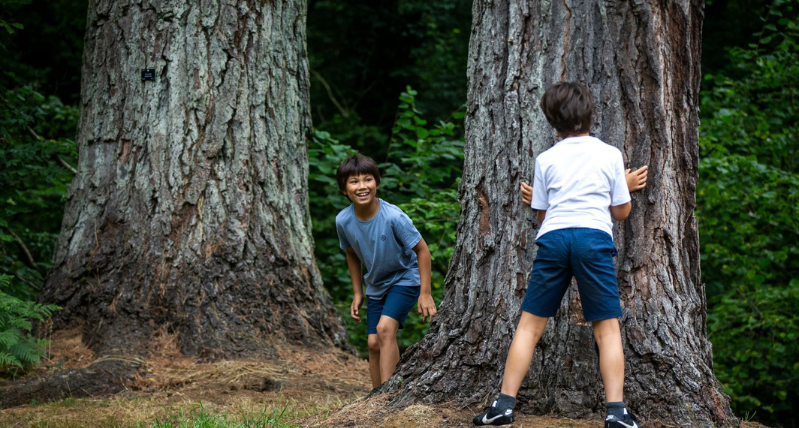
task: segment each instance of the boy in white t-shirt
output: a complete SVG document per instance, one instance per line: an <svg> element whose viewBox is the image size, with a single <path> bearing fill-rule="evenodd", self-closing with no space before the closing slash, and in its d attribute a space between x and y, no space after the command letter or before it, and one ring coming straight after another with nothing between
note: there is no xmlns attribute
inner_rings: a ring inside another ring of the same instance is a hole
<svg viewBox="0 0 799 428"><path fill-rule="evenodd" d="M479 426L508 424L514 421L513 407L516 395L529 368L535 347L544 331L548 318L555 316L572 277L576 277L585 319L593 324L595 338L600 351L600 370L604 384L607 403L606 428L642 428L623 403L624 359L618 318L622 315L613 258L617 254L612 237L612 218L618 221L626 220L631 208L630 191L645 187L646 167L632 173L625 171L621 151L589 135L594 101L587 86L577 83L558 83L549 88L541 99L541 107L547 119L562 140L536 158L533 188L522 184L522 199L536 209L540 227L536 239L538 250L522 307L522 314L506 362L500 395L486 411L474 418L473 423Z"/></svg>

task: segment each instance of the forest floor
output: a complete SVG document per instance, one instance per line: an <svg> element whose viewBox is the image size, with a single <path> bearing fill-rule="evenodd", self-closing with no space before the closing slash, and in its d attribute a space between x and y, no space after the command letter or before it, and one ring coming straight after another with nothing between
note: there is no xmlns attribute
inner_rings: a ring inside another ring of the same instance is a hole
<svg viewBox="0 0 799 428"><path fill-rule="evenodd" d="M415 405L400 410L390 409L384 405L389 397L379 396L367 401L362 399L370 392L367 362L345 353L335 352L323 354L302 348L287 348L279 351L279 358L272 360L243 360L206 363L180 354L174 344L174 338L163 335L158 339L152 353L146 362L146 371L141 373L128 390L110 397L94 398L70 398L52 403L33 403L0 411L0 427L72 428L77 427L107 427L200 426L189 422L207 414L231 422L230 426L251 426L240 423L257 419L268 420L263 426L276 427L380 427L395 428L470 427L473 415L483 409L459 407L453 404ZM79 330L57 332L53 339L50 362L33 375L46 375L58 370L85 367L94 360L94 353L82 345ZM597 428L602 426L602 420L573 420L546 416L520 415L514 427L543 428L552 427ZM743 423L744 428L766 428L756 423ZM647 420L646 427L669 426Z"/></svg>

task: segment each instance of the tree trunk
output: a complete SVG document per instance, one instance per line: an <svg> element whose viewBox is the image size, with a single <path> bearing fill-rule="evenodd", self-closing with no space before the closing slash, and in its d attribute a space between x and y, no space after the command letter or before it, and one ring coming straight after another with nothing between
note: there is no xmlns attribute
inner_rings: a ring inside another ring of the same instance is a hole
<svg viewBox="0 0 799 428"><path fill-rule="evenodd" d="M462 208L457 242L446 281L447 288L440 312L424 340L406 352L396 375L384 390L399 389L394 404L455 400L462 404L484 403L498 393L505 360L519 315L535 251L534 238L537 228L532 210L521 204L518 190L521 180L531 183L534 158L558 140L537 105L547 86L560 81L586 82L595 97L596 112L591 133L622 150L629 167L649 165L648 188L633 195L633 210L628 220L614 225L614 240L620 252L616 262L623 312L621 322L626 361L625 400L644 420L658 418L687 427L738 426L713 371L711 347L705 332L706 301L700 278L697 225L694 215L698 159L698 103L701 27L704 3L700 0L578 1L479 1L475 3L468 69L469 82L466 123L466 158L459 196ZM556 317L550 321L519 395L520 410L588 418L604 412L604 395L592 330L583 320L578 293L573 283Z"/></svg>
<svg viewBox="0 0 799 428"><path fill-rule="evenodd" d="M53 265L39 300L64 306L56 325L85 324L84 340L101 353L143 352L153 331L163 327L178 333L180 349L187 354L211 357L268 352L278 340L298 341L307 344L347 346L345 329L324 288L314 260L307 195L307 159L304 135L310 129L308 68L305 43L305 0L278 1L218 0L132 1L93 0L89 8L83 68L81 115L78 133L79 171L71 186ZM155 80L143 81L141 69L155 68Z"/></svg>

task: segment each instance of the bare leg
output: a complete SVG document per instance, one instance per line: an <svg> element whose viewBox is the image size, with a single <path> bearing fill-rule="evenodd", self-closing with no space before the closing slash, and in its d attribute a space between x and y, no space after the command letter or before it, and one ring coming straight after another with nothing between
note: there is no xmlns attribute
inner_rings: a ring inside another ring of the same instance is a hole
<svg viewBox="0 0 799 428"><path fill-rule="evenodd" d="M388 316L382 315L377 327L380 351L380 373L381 383L387 381L393 373L399 360L399 351L396 337L399 325L398 321Z"/></svg>
<svg viewBox="0 0 799 428"><path fill-rule="evenodd" d="M369 359L369 370L373 388L375 388L381 385L380 368L380 346L377 334L369 334L368 337Z"/></svg>
<svg viewBox="0 0 799 428"><path fill-rule="evenodd" d="M516 330L508 355L505 367L501 392L510 396L516 396L523 380L529 369L535 347L543 334L548 318L535 315L522 310L522 315Z"/></svg>
<svg viewBox="0 0 799 428"><path fill-rule="evenodd" d="M595 339L599 348L600 358L600 370L605 390L606 402L623 402L624 369L624 357L618 318L613 318L594 322L593 325Z"/></svg>

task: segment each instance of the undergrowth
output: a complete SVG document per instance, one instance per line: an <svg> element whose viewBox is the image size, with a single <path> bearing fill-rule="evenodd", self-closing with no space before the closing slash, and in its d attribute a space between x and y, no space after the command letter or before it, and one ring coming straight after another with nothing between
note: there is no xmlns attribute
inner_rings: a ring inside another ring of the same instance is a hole
<svg viewBox="0 0 799 428"><path fill-rule="evenodd" d="M15 376L18 371L39 365L41 358L45 355L49 340L37 338L31 334L32 326L32 320L37 320L43 323L52 313L60 308L55 305L44 305L31 301L23 301L0 291L0 373L10 373ZM10 275L0 275L0 287L7 285L10 280Z"/></svg>

